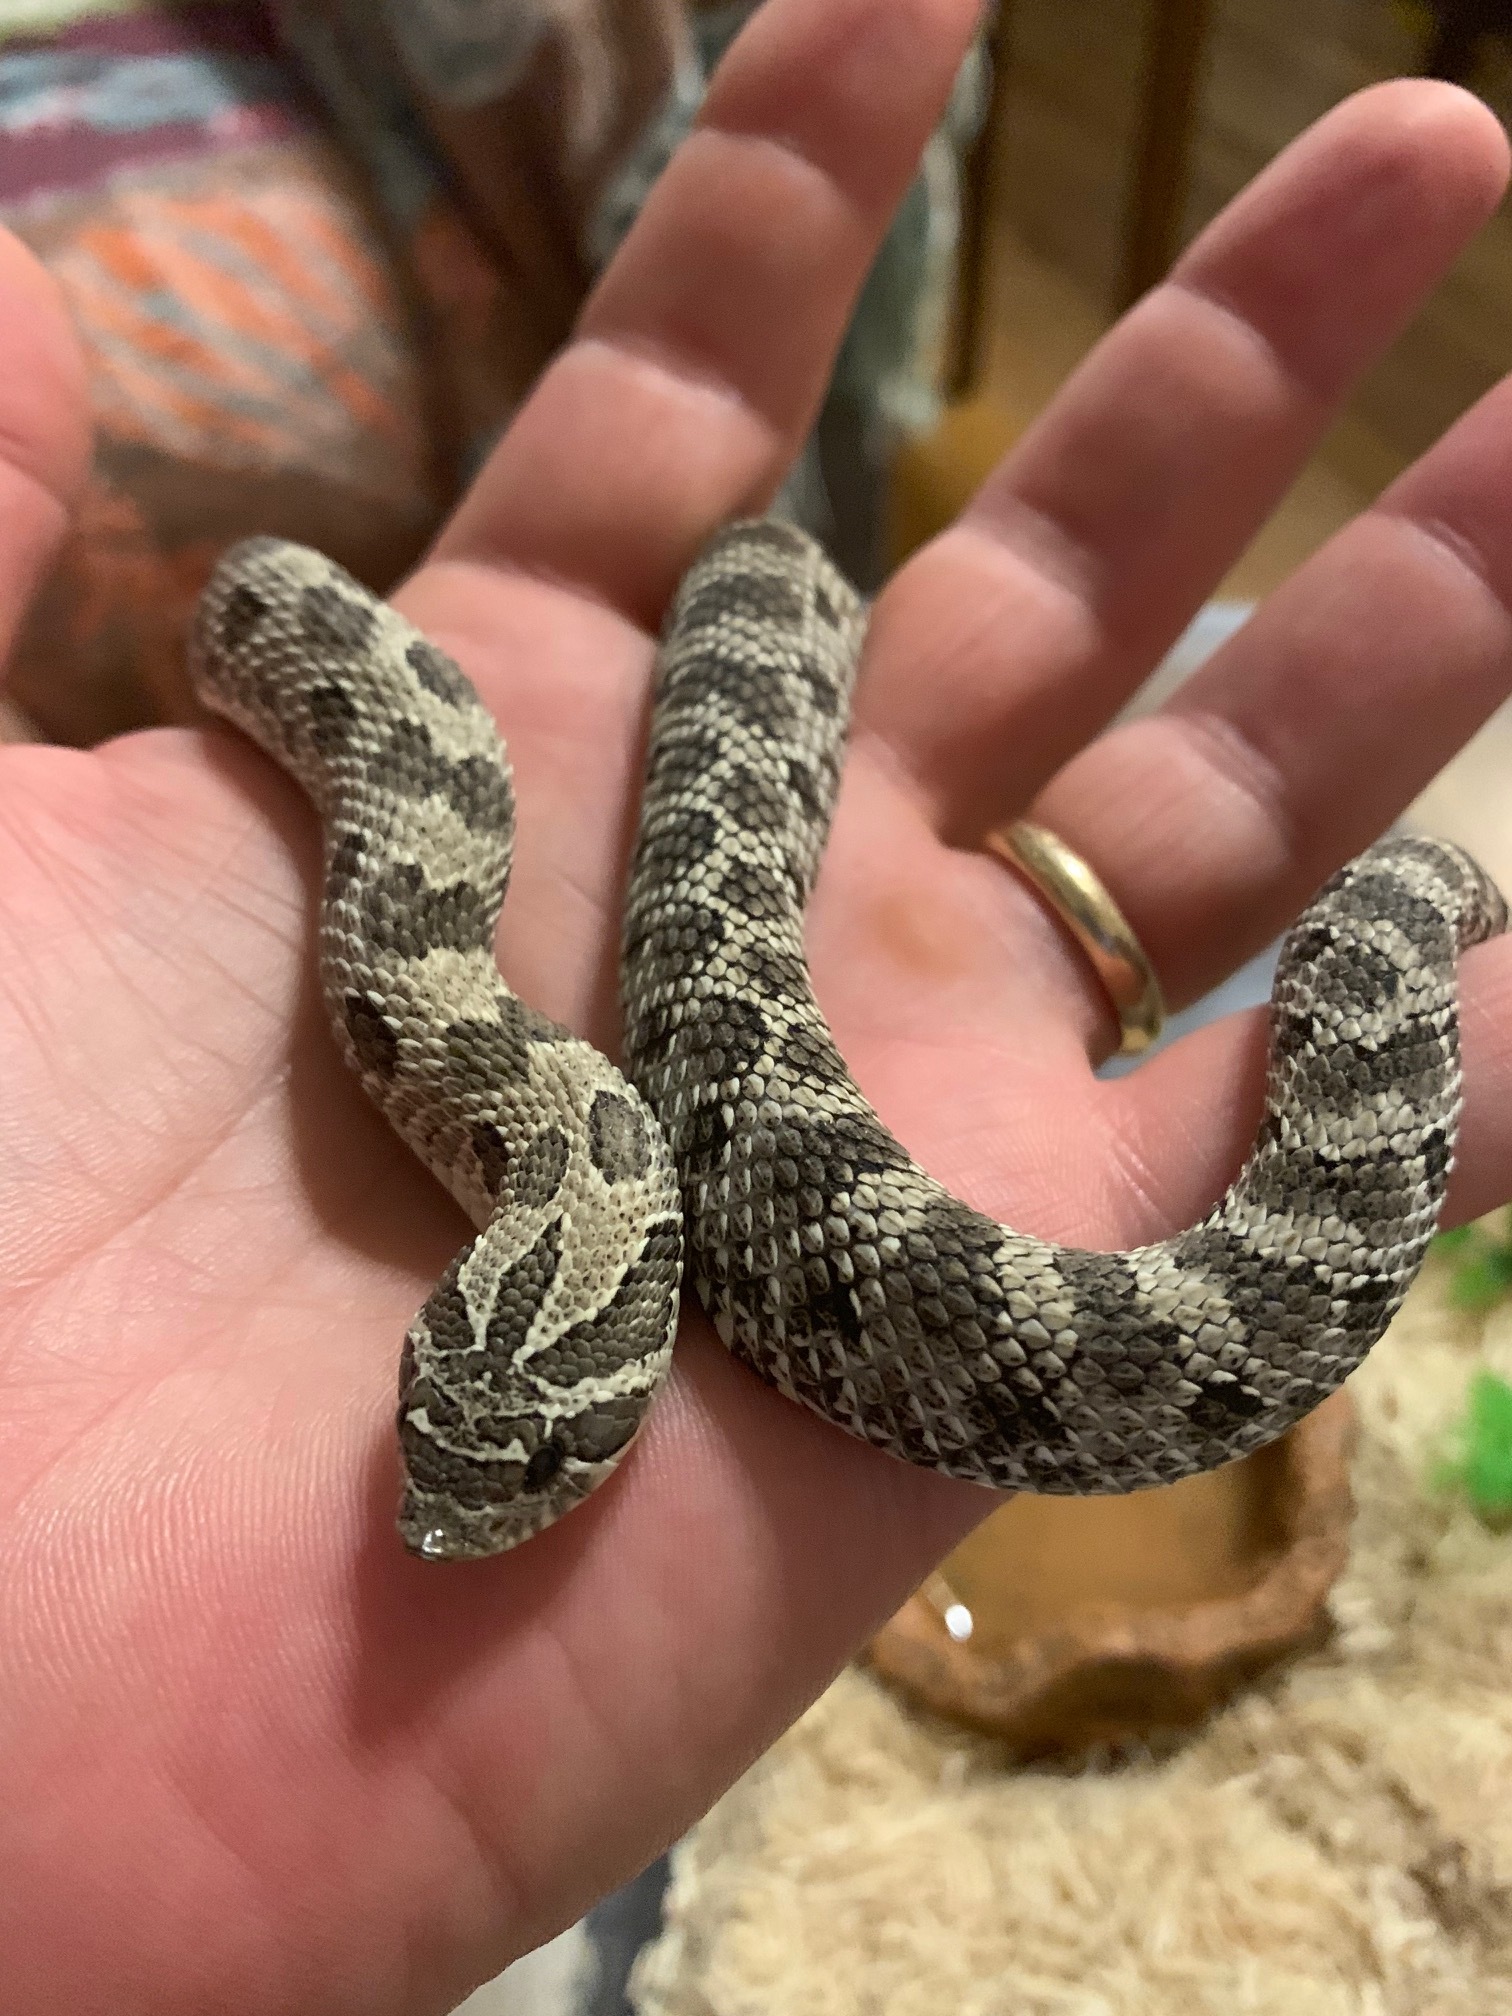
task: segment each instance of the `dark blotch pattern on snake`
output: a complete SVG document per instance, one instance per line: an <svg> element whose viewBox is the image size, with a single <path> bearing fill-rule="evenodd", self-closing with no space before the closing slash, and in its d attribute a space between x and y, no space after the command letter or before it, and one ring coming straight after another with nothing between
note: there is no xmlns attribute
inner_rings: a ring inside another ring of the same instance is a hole
<svg viewBox="0 0 1512 2016"><path fill-rule="evenodd" d="M237 547L222 561L199 606L192 657L197 691L297 777L321 813L326 851L319 962L336 1041L373 1101L479 1228L414 1320L403 1349L398 1420L405 1479L399 1524L406 1545L430 1559L488 1555L521 1542L580 1501L622 1458L667 1370L676 1320L681 1263L680 1203L662 1133L639 1096L595 1049L522 1004L501 980L492 941L513 855L513 796L507 761L492 721L458 666L334 564L305 549L266 538Z"/></svg>
<svg viewBox="0 0 1512 2016"><path fill-rule="evenodd" d="M1461 1100L1454 965L1459 950L1506 927L1504 901L1459 849L1418 838L1388 838L1333 878L1287 937L1276 978L1265 1119L1236 1183L1198 1227L1123 1255L1071 1250L1016 1233L955 1201L885 1130L847 1072L810 990L802 917L831 817L864 618L856 597L806 535L769 522L730 528L687 576L669 620L656 695L649 780L628 903L623 981L629 1067L666 1129L681 1178L693 1280L726 1346L782 1392L890 1454L993 1486L1083 1494L1156 1486L1234 1458L1273 1438L1337 1387L1382 1333L1420 1262L1442 1204Z"/></svg>

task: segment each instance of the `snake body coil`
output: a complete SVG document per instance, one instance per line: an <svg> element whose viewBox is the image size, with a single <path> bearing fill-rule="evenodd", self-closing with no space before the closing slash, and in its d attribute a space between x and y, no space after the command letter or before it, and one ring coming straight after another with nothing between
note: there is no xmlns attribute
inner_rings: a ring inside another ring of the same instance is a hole
<svg viewBox="0 0 1512 2016"><path fill-rule="evenodd" d="M1455 966L1458 951L1506 926L1504 901L1459 849L1416 838L1384 840L1331 880L1286 939L1277 975L1265 1120L1243 1172L1200 1226L1124 1255L1071 1250L1016 1233L955 1201L885 1130L848 1073L810 990L803 945L803 910L831 819L864 615L854 594L805 534L768 522L730 528L686 577L668 624L652 728L650 770L627 909L623 987L629 1069L661 1119L681 1176L692 1279L726 1346L784 1393L891 1455L994 1486L1076 1494L1136 1489L1216 1466L1273 1438L1337 1387L1385 1328L1422 1258L1442 1203L1460 1102Z"/></svg>
<svg viewBox="0 0 1512 2016"><path fill-rule="evenodd" d="M513 855L513 794L507 762L492 721L456 665L333 563L301 547L264 538L238 546L220 563L199 608L191 663L200 697L251 735L302 784L323 817L325 880L320 933L321 977L337 1043L374 1102L480 1229L428 1298L406 1338L400 1378L399 1436L406 1475L399 1530L410 1549L433 1559L494 1553L525 1539L582 1499L622 1457L667 1369L677 1314L681 1243L678 1191L660 1130L639 1096L595 1049L519 1002L499 976L492 941Z"/></svg>
<svg viewBox="0 0 1512 2016"><path fill-rule="evenodd" d="M302 548L256 539L226 556L201 601L192 656L198 690L300 780L324 820L321 974L336 1041L369 1095L480 1228L415 1318L402 1356L399 1417L405 1543L433 1559L491 1553L520 1542L580 1501L623 1455L666 1371L675 1324L685 1216L695 1285L727 1346L781 1391L891 1455L994 1486L1086 1494L1164 1483L1255 1449L1314 1406L1352 1370L1389 1321L1422 1257L1442 1204L1460 1103L1455 967L1460 949L1506 926L1503 899L1458 849L1421 839L1385 840L1333 878L1286 939L1277 973L1265 1122L1231 1191L1193 1230L1127 1254L1074 1251L1016 1233L955 1201L886 1131L847 1072L812 994L803 948L803 912L830 823L864 623L858 599L805 534L765 521L731 529L714 542L679 591L661 658L645 799L627 906L623 986L629 1065L650 1106L596 1050L517 1001L499 976L491 944L512 856L513 802L507 762L491 720L455 664L332 563Z"/></svg>

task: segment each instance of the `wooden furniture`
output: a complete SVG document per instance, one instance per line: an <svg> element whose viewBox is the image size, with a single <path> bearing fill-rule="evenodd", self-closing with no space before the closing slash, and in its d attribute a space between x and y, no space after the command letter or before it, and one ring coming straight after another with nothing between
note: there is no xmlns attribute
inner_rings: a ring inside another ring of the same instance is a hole
<svg viewBox="0 0 1512 2016"><path fill-rule="evenodd" d="M1213 0L1149 0L1135 141L1125 209L1121 264L1112 308L1120 313L1164 275L1180 250L1201 76ZM988 285L995 173L1008 106L1011 77L1012 0L1000 0L988 40L992 77L983 127L968 158L963 177L961 231L954 337L946 378L947 397L966 400L979 388L985 361Z"/></svg>
<svg viewBox="0 0 1512 2016"><path fill-rule="evenodd" d="M1491 35L1512 38L1512 0L1425 0L1433 23L1424 63L1425 74L1464 84L1473 70L1482 42Z"/></svg>
<svg viewBox="0 0 1512 2016"><path fill-rule="evenodd" d="M1180 251L1190 171L1190 160L1204 50L1211 16L1211 0L1152 0L1146 38L1139 132L1125 216L1123 259L1115 307L1120 313L1163 277Z"/></svg>

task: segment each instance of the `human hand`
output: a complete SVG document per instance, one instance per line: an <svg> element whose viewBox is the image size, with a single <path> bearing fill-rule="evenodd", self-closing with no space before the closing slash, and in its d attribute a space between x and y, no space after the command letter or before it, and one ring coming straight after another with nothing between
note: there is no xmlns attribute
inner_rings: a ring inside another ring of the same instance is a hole
<svg viewBox="0 0 1512 2016"><path fill-rule="evenodd" d="M619 1476L558 1527L502 1560L441 1570L407 1558L394 1536L393 1390L400 1336L466 1229L338 1065L314 986L315 825L294 787L229 735L165 730L84 752L0 751L1 1337L0 1755L4 1778L0 1969L19 2008L79 2011L436 2011L645 1862L781 1728L988 1503L978 1493L882 1459L762 1389L689 1318L672 1384ZM815 981L862 1084L909 1147L964 1196L1031 1232L1120 1245L1195 1218L1233 1172L1258 1112L1263 1017L1209 1028L1115 1085L1090 1075L1112 1032L1094 984L1032 899L974 844L984 827L1030 808L1100 866L1180 1003L1267 941L1327 872L1378 830L1512 685L1512 506L1503 494L1512 394L1503 387L1281 593L1164 714L1090 741L1245 543L1349 387L1496 202L1506 153L1490 116L1447 87L1402 84L1343 107L1239 202L1091 360L959 526L903 570L879 604L837 827L810 917ZM504 725L516 772L521 832L500 957L524 997L612 1048L617 926L657 619L675 580L714 525L768 497L808 426L853 295L971 31L970 0L769 0L720 75L701 131L669 172L583 321L400 604L470 671ZM0 609L14 625L78 474L80 394L37 280L14 250L1 268L6 519ZM1504 940L1465 961L1467 1108L1455 1210L1489 1207L1512 1161L1512 953Z"/></svg>

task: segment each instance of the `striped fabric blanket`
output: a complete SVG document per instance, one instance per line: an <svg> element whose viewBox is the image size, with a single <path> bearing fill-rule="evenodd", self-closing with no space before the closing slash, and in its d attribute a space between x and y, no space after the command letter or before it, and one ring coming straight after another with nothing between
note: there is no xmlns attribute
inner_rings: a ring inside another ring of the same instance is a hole
<svg viewBox="0 0 1512 2016"><path fill-rule="evenodd" d="M534 377L568 332L584 294L697 111L707 74L756 2L749 0L55 0L0 0L0 216L36 250L61 285L87 351L98 448L95 475L66 554L19 645L8 691L44 734L78 743L191 711L181 660L185 618L218 551L252 530L309 541L382 590L414 561ZM872 457L890 381L914 360L926 241L942 243L921 184L884 258L887 284L872 289L841 393L859 464ZM812 460L798 509L821 530L826 503Z"/></svg>

